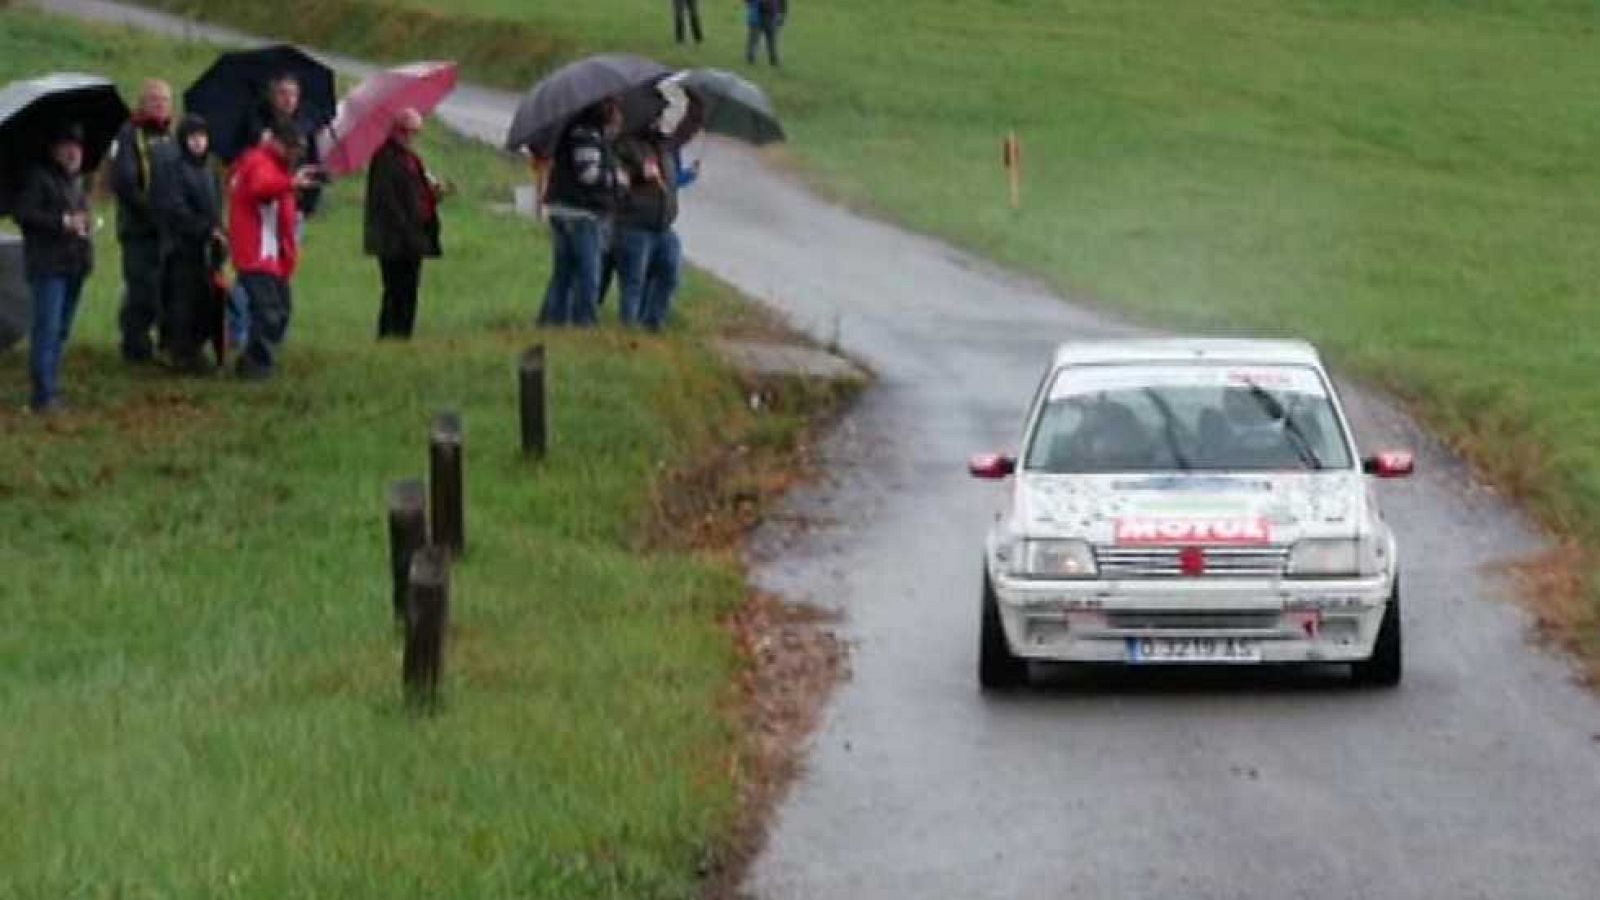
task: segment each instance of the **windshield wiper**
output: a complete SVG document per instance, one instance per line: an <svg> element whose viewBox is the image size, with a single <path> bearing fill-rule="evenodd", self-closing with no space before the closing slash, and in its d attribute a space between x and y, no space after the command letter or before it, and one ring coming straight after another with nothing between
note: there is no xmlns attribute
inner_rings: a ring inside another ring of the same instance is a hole
<svg viewBox="0 0 1600 900"><path fill-rule="evenodd" d="M1147 395L1164 419L1163 434L1174 461L1181 471L1192 471L1192 464L1180 448L1177 436L1178 421L1166 399L1153 389L1144 387L1143 392Z"/></svg>
<svg viewBox="0 0 1600 900"><path fill-rule="evenodd" d="M1269 392L1254 382L1245 382L1252 395L1273 420L1282 421L1284 431L1289 437L1294 450L1303 466L1312 470L1322 470L1325 466L1315 451L1311 443L1297 422L1292 418L1279 400Z"/></svg>

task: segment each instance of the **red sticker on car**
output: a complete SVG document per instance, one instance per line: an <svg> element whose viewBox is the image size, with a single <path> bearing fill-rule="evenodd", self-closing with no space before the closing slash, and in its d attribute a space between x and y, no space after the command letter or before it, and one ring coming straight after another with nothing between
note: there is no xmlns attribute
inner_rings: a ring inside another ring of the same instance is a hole
<svg viewBox="0 0 1600 900"><path fill-rule="evenodd" d="M1141 545L1261 545L1270 543L1270 528L1265 518L1151 518L1137 517L1116 519L1115 536L1118 544Z"/></svg>

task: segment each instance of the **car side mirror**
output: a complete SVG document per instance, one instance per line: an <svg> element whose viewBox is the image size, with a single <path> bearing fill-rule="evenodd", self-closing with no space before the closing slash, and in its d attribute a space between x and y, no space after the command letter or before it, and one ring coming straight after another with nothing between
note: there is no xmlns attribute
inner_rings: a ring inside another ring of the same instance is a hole
<svg viewBox="0 0 1600 900"><path fill-rule="evenodd" d="M1362 463L1363 472L1381 478L1398 478L1410 476L1414 470L1414 458L1412 452L1392 450L1381 452L1373 456L1365 458Z"/></svg>
<svg viewBox="0 0 1600 900"><path fill-rule="evenodd" d="M1016 461L1014 457L997 453L975 455L969 460L968 467L969 472L973 477L990 480L999 480L1014 474Z"/></svg>

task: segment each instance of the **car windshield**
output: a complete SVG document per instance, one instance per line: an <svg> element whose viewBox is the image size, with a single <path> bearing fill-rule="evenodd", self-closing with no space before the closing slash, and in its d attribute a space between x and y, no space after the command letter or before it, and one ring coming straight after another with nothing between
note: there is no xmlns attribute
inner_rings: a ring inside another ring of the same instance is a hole
<svg viewBox="0 0 1600 900"><path fill-rule="evenodd" d="M1027 470L1055 474L1080 474L1162 471L1264 471L1348 469L1352 464L1345 433L1320 374L1306 366L1228 366L1195 364L1164 366L1090 366L1064 369L1056 375L1024 456Z"/></svg>

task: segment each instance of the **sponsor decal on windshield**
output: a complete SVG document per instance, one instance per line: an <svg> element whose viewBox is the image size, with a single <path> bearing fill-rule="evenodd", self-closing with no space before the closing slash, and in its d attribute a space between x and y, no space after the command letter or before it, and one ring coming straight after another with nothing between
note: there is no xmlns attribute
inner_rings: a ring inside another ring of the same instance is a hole
<svg viewBox="0 0 1600 900"><path fill-rule="evenodd" d="M1114 365L1065 369L1052 385L1050 400L1095 393L1170 388L1248 388L1252 386L1276 392L1302 394L1315 397L1327 397L1326 387L1314 369L1300 365L1226 366L1219 365Z"/></svg>
<svg viewBox="0 0 1600 900"><path fill-rule="evenodd" d="M1268 519L1259 517L1185 518L1129 517L1117 519L1115 523L1115 541L1122 545L1216 545L1241 546L1264 545L1270 543L1271 537Z"/></svg>

